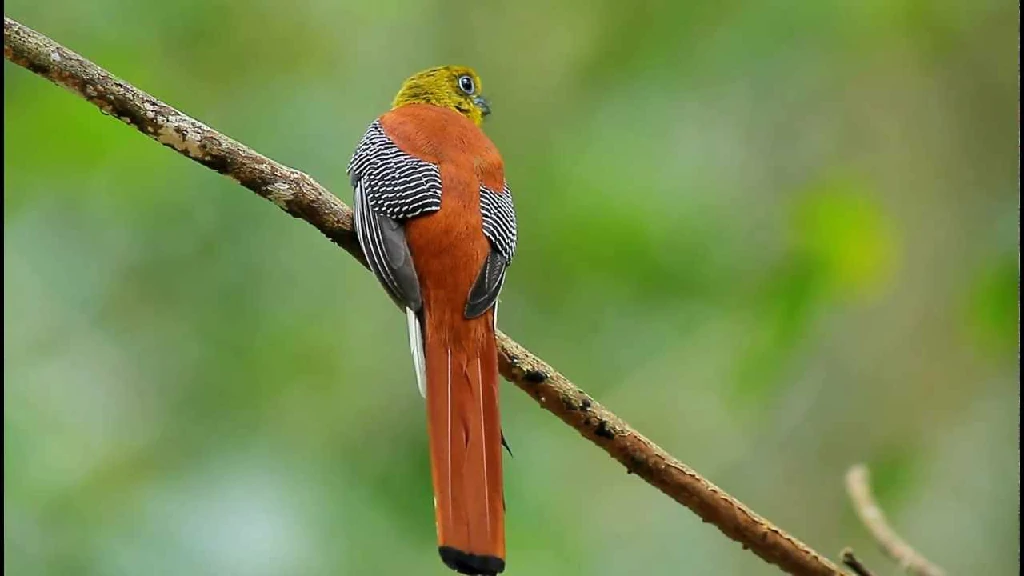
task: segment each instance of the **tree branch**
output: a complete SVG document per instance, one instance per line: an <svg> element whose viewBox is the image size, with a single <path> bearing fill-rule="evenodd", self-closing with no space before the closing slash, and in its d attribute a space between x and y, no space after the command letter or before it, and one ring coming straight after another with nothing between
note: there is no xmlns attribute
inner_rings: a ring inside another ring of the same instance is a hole
<svg viewBox="0 0 1024 576"><path fill-rule="evenodd" d="M858 576L875 576L855 555L852 549L846 548L841 551L840 557L843 564L848 567Z"/></svg>
<svg viewBox="0 0 1024 576"><path fill-rule="evenodd" d="M4 16L4 58L66 88L153 139L199 163L233 179L290 214L310 224L366 265L352 228L352 210L306 174L269 159L115 77L84 58L31 29ZM793 575L824 575L843 574L837 566L760 516L657 446L530 352L499 331L500 374L533 397L544 408L561 419L644 480L687 508L757 555Z"/></svg>
<svg viewBox="0 0 1024 576"><path fill-rule="evenodd" d="M876 502L871 492L869 469L863 465L856 465L849 470L846 477L846 488L856 513L871 535L884 551L904 569L917 576L944 576L944 571L919 554L902 539L889 525L881 509Z"/></svg>

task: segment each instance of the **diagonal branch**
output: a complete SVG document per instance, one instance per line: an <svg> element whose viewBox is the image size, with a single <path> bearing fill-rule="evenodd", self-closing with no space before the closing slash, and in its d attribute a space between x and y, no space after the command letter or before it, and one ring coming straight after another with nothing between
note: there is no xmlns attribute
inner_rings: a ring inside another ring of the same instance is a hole
<svg viewBox="0 0 1024 576"><path fill-rule="evenodd" d="M43 35L4 16L4 57L8 60L66 88L153 139L199 163L233 179L296 218L303 219L360 261L365 262L353 231L351 209L306 174L277 163L145 93ZM836 565L760 516L653 443L529 351L499 331L500 373L534 398L537 402L636 474L757 555L793 575L826 575L843 574Z"/></svg>
<svg viewBox="0 0 1024 576"><path fill-rule="evenodd" d="M889 557L896 561L906 571L917 576L944 576L945 572L917 552L899 536L889 524L871 492L869 469L863 465L853 466L847 473L846 480L847 491L857 515L875 540Z"/></svg>

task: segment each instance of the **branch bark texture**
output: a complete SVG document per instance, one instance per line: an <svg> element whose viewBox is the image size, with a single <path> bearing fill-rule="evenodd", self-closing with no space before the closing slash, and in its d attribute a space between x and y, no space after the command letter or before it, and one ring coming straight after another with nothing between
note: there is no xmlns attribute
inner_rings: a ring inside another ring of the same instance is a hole
<svg viewBox="0 0 1024 576"><path fill-rule="evenodd" d="M233 179L296 218L306 221L366 265L352 228L352 210L308 175L277 163L145 93L43 35L4 16L4 57L8 60L66 88L97 106L100 110L127 123L154 140L203 165ZM500 374L533 397L539 404L613 457L632 472L690 510L763 559L794 575L826 575L843 574L836 565L760 516L660 448L581 390L556 370L503 333L498 332Z"/></svg>
<svg viewBox="0 0 1024 576"><path fill-rule="evenodd" d="M859 465L849 469L846 478L847 491L858 517L885 553L899 564L906 571L917 576L945 576L945 572L922 556L903 540L889 524L871 492L870 483L870 476L867 466Z"/></svg>

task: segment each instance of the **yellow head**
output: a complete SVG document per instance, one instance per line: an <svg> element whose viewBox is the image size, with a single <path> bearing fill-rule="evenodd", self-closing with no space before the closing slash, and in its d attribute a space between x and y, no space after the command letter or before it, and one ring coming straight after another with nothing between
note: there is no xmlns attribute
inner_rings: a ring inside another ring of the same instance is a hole
<svg viewBox="0 0 1024 576"><path fill-rule="evenodd" d="M461 114L480 126L484 117L490 113L489 103L481 94L482 88L480 79L471 68L460 66L444 66L426 70L415 74L404 82L393 103L393 108L415 103L428 104L451 109Z"/></svg>

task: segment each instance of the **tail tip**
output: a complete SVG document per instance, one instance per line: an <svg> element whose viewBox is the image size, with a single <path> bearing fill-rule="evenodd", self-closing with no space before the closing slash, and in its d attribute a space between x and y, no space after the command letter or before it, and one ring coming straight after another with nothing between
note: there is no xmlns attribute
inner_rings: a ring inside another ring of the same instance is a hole
<svg viewBox="0 0 1024 576"><path fill-rule="evenodd" d="M464 552L448 546L440 546L438 550L442 560L449 568L462 574L476 576L492 576L502 572L505 567L505 561L495 556L473 554Z"/></svg>

